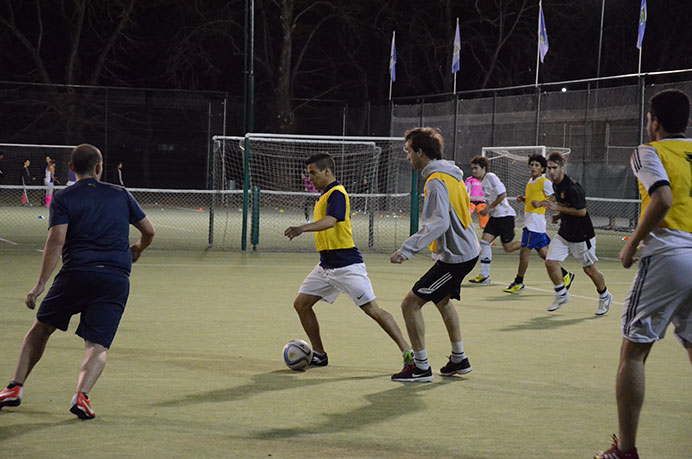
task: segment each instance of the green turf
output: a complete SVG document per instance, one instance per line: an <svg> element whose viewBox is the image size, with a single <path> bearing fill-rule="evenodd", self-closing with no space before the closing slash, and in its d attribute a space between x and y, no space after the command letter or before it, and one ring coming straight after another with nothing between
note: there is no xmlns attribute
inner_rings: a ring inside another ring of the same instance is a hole
<svg viewBox="0 0 692 459"><path fill-rule="evenodd" d="M634 274L607 260L598 263L616 300L609 314L599 319L593 315L597 305L594 288L573 261L565 265L577 273L572 302L553 314L545 311L552 300L551 287L540 261L533 255L524 293L509 296L500 290L513 279L518 257L495 254L491 286L465 286L459 308L465 347L475 371L470 374L420 385L393 383L388 378L402 366L395 344L368 318L343 296L332 306L320 302L316 308L330 360L329 367L294 373L283 365L280 349L287 340L305 337L292 305L297 287L314 264L318 255L189 251L181 253L151 249L134 268L130 300L103 375L91 394L97 419L80 422L67 411L83 351L82 341L73 335L75 320L68 333L56 332L25 387L25 400L20 407L0 410L0 457L92 458L97 457L457 457L467 458L588 457L608 445L610 433L617 431L614 384L620 339L620 306ZM690 426L692 382L687 356L670 332L653 350L647 364L647 390L638 444L642 457L685 458L692 449ZM0 297L4 315L0 325L0 378L11 379L18 347L34 316L22 304L38 273L41 254L34 249L0 244L3 276ZM425 255L399 266L390 265L386 255L369 254L366 261L380 305L392 312L402 326L399 303L412 284L431 264ZM450 348L440 316L431 304L424 309L429 357L436 372L446 360Z"/></svg>

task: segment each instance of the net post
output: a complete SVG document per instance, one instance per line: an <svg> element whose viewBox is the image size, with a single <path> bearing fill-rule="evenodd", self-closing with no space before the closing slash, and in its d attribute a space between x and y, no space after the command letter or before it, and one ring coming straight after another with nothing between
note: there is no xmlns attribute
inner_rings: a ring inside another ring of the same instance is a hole
<svg viewBox="0 0 692 459"><path fill-rule="evenodd" d="M249 167L250 145L250 140L246 134L245 141L244 162L243 185L243 203L242 214L241 249L243 252L247 250L247 236L248 214L249 189L250 175Z"/></svg>
<svg viewBox="0 0 692 459"><path fill-rule="evenodd" d="M213 192L215 188L214 171L214 163L216 159L216 150L217 140L212 139L211 151L208 154L208 173L207 188L211 191L209 199L209 216L208 239L208 246L209 248L213 247L214 239L214 228L215 196Z"/></svg>
<svg viewBox="0 0 692 459"><path fill-rule="evenodd" d="M260 188L254 185L252 192L252 214L251 233L250 237L251 239L251 243L253 247L253 251L257 251L257 246L259 243L260 214Z"/></svg>

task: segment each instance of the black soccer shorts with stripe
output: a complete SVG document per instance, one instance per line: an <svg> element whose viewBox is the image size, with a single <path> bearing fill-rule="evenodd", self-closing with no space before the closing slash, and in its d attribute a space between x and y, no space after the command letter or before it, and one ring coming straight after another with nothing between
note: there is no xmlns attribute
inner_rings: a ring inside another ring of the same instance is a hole
<svg viewBox="0 0 692 459"><path fill-rule="evenodd" d="M424 300L438 303L448 296L452 299L460 300L460 292L461 284L466 275L468 275L475 266L478 260L478 256L470 260L462 263L454 264L446 263L438 261L416 282L412 290L415 295Z"/></svg>

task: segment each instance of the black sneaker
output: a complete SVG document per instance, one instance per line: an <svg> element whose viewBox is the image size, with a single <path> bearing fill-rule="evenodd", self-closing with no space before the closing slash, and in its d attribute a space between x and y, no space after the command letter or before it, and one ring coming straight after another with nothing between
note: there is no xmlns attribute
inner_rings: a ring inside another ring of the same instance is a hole
<svg viewBox="0 0 692 459"><path fill-rule="evenodd" d="M450 356L450 359L446 365L440 369L440 374L443 376L452 376L455 374L465 374L470 372L473 370L467 357L461 361L457 363L453 362Z"/></svg>
<svg viewBox="0 0 692 459"><path fill-rule="evenodd" d="M563 277L563 281L567 290L569 290L575 278L576 277L574 273L569 272L564 276Z"/></svg>
<svg viewBox="0 0 692 459"><path fill-rule="evenodd" d="M328 365L328 357L326 353L323 354L313 351L313 354L312 359L309 365L310 366L312 366L323 367Z"/></svg>
<svg viewBox="0 0 692 459"><path fill-rule="evenodd" d="M432 371L430 367L426 370L422 370L418 368L415 364L411 364L411 365L404 367L400 373L395 374L391 376L392 381L403 382L432 382L433 378Z"/></svg>

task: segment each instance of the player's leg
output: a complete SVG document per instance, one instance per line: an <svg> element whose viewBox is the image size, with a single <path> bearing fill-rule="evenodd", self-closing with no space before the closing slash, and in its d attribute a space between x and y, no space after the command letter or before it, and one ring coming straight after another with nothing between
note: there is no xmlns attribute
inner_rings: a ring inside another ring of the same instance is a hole
<svg viewBox="0 0 692 459"><path fill-rule="evenodd" d="M392 375L391 380L401 382L431 382L433 378L425 347L425 326L421 309L427 301L419 297L411 291L410 291L403 300L401 306L408 334L412 345L414 357L413 364L403 368L402 372Z"/></svg>
<svg viewBox="0 0 692 459"><path fill-rule="evenodd" d="M81 365L75 392L71 401L70 411L81 419L92 419L96 416L91 406L89 394L105 368L108 348L85 339L85 354L83 359Z"/></svg>
<svg viewBox="0 0 692 459"><path fill-rule="evenodd" d="M619 366L616 381L616 395L618 410L619 430L618 449L625 453L636 448L636 436L639 418L644 399L645 389L645 362L653 343L636 343L623 338Z"/></svg>
<svg viewBox="0 0 692 459"><path fill-rule="evenodd" d="M325 350L321 339L319 323L313 307L321 298L320 296L311 295L303 293L299 293L295 299L293 305L299 317L302 326L311 344L313 351L321 354L325 354Z"/></svg>
<svg viewBox="0 0 692 459"><path fill-rule="evenodd" d="M394 340L402 353L408 350L411 350L411 346L404 337L399 327L391 313L379 307L376 301L372 300L360 308L370 317L377 322L380 327Z"/></svg>
<svg viewBox="0 0 692 459"><path fill-rule="evenodd" d="M599 306L595 314L599 316L607 313L612 302L612 296L607 288L603 274L599 271L596 265L598 259L596 256L596 237L584 242L570 244L570 251L575 258L580 262L584 272L592 281L596 288L599 295Z"/></svg>
<svg viewBox="0 0 692 459"><path fill-rule="evenodd" d="M569 247L567 242L561 236L556 235L551 242L548 248L548 252L546 256L545 263L546 269L553 285L554 285L555 297L553 304L549 306L548 311L555 311L565 304L571 299L567 293L567 289L563 277L561 264L566 258L569 253Z"/></svg>
<svg viewBox="0 0 692 459"><path fill-rule="evenodd" d="M23 340L12 381L8 385L8 386L0 391L0 409L5 406L20 406L23 394L23 385L33 368L42 356L49 338L56 328L35 320L33 325Z"/></svg>
<svg viewBox="0 0 692 459"><path fill-rule="evenodd" d="M528 245L530 241L530 236L531 232L526 228L523 228L521 241L518 242L521 248L519 256L519 265L517 274L513 282L506 288L502 290L507 293L517 293L523 290L524 286L523 282L525 274L528 268L530 253L530 249Z"/></svg>
<svg viewBox="0 0 692 459"><path fill-rule="evenodd" d="M448 363L440 369L441 376L451 376L455 374L465 374L471 372L472 368L468 359L464 351L459 319L455 306L450 300L449 295L446 298L436 304L447 330L452 348Z"/></svg>
<svg viewBox="0 0 692 459"><path fill-rule="evenodd" d="M490 283L490 267L492 260L491 244L499 234L495 232L495 219L491 219L483 232L480 242L480 254L481 270L479 275L474 278L469 280L469 282L477 284L485 284Z"/></svg>

